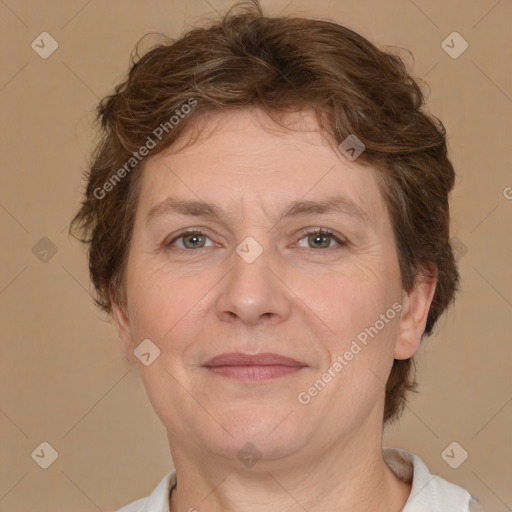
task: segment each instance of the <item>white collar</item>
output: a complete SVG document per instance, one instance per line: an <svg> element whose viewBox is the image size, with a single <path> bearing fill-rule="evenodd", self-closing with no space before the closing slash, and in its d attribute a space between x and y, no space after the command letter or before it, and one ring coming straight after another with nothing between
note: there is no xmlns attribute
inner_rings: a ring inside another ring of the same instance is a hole
<svg viewBox="0 0 512 512"><path fill-rule="evenodd" d="M387 448L383 450L383 458L392 471L402 480L412 483L411 493L402 512L430 512L440 510L444 512L476 512L477 508L470 508L478 505L469 492L458 486L430 473L427 467L419 457L405 450ZM117 512L169 512L169 499L171 490L176 484L176 470L171 470L159 483L149 497L138 500L118 510Z"/></svg>
<svg viewBox="0 0 512 512"><path fill-rule="evenodd" d="M468 491L436 475L432 475L423 461L416 455L405 450L395 449L383 449L383 457L385 461L397 477L407 482L412 482L410 495L402 512L430 512L440 510L444 512L457 512L470 511L469 505L473 498Z"/></svg>

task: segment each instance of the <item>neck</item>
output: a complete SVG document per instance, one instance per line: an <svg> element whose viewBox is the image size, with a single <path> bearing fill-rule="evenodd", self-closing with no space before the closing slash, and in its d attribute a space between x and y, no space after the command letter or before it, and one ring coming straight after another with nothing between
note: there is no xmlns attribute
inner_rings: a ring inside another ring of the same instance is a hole
<svg viewBox="0 0 512 512"><path fill-rule="evenodd" d="M343 445L324 446L321 454L316 452L314 460L311 456L302 457L300 462L297 453L290 457L294 461L260 461L250 468L241 467L240 461L228 461L212 453L205 459L204 454L194 458L189 450L185 452L173 449L173 456L178 480L177 487L171 494L170 511L187 510L207 510L211 512L233 512L243 510L254 512L269 512L278 509L283 512L338 510L356 512L397 512L402 510L410 493L410 484L400 481L382 459L382 431L376 432L359 432L359 437L365 442L361 443L348 442Z"/></svg>

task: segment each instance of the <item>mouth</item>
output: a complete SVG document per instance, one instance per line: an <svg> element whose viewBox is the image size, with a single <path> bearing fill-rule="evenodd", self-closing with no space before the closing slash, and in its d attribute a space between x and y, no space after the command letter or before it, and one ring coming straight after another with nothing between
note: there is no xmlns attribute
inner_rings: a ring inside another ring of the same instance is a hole
<svg viewBox="0 0 512 512"><path fill-rule="evenodd" d="M230 379L247 382L257 382L284 377L298 372L307 366L307 365L294 359L277 354L269 353L264 353L255 355L240 353L223 353L207 361L202 366L214 373Z"/></svg>

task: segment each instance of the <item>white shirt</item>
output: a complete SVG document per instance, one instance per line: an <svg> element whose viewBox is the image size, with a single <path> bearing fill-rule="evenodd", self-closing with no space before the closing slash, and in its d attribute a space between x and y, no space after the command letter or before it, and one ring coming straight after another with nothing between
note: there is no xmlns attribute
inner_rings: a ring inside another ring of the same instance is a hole
<svg viewBox="0 0 512 512"><path fill-rule="evenodd" d="M419 457L405 450L391 449L383 449L383 456L385 461L398 478L408 482L412 482L412 487L407 503L401 512L483 512L480 503L466 490L437 476L430 473L427 467ZM169 497L176 483L176 471L172 470L164 477L149 497L140 499L121 508L116 512L169 512Z"/></svg>

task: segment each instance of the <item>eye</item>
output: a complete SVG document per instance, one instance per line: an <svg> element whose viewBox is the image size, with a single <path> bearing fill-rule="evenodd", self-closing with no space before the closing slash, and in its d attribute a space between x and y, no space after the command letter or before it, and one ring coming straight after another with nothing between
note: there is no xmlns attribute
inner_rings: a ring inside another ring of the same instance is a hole
<svg viewBox="0 0 512 512"><path fill-rule="evenodd" d="M347 245L347 241L341 239L336 236L331 231L320 228L316 228L303 233L301 240L307 238L308 248L315 249L319 248L322 249L327 249L334 248L329 244L334 240L339 245L343 246Z"/></svg>
<svg viewBox="0 0 512 512"><path fill-rule="evenodd" d="M206 241L211 239L200 230L195 229L189 230L178 235L168 242L164 242L164 245L177 251L186 252L197 251L207 247L216 246L213 242L206 246ZM330 244L334 241L340 246L344 246L349 245L347 241L338 237L332 232L328 230L320 228L314 228L302 234L299 241L299 245L302 240L307 239L308 249L332 249L336 247ZM177 243L180 241L181 245Z"/></svg>
<svg viewBox="0 0 512 512"><path fill-rule="evenodd" d="M202 232L198 230L191 230L181 234L170 241L165 243L166 246L172 246L176 242L182 240L182 244L181 248L178 244L178 250L185 250L183 251L201 249L205 247L206 239L210 238Z"/></svg>

